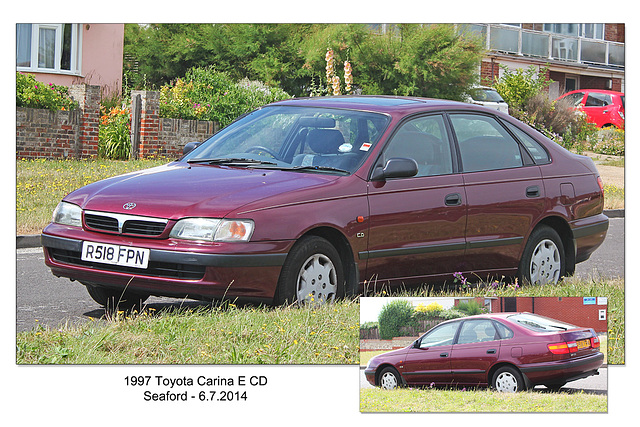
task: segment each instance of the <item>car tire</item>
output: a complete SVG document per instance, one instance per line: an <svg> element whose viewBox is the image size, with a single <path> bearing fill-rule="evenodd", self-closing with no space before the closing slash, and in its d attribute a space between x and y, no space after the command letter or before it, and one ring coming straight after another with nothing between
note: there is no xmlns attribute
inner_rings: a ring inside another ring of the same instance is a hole
<svg viewBox="0 0 640 427"><path fill-rule="evenodd" d="M496 370L496 371L493 375L491 385L494 390L504 393L515 393L524 389L524 381L522 375L515 367L508 366L504 366Z"/></svg>
<svg viewBox="0 0 640 427"><path fill-rule="evenodd" d="M310 303L315 304L322 304L333 301L344 296L345 282L344 271L341 259L337 250L330 242L320 236L305 236L294 245L286 259L282 268L274 300L276 305L295 303L302 305Z"/></svg>
<svg viewBox="0 0 640 427"><path fill-rule="evenodd" d="M105 311L114 311L119 310L126 311L134 309L141 309L144 302L148 297L148 295L128 291L124 291L113 289L98 285L90 284L85 284L86 287L89 294L93 300L105 308Z"/></svg>
<svg viewBox="0 0 640 427"><path fill-rule="evenodd" d="M398 388L402 385L402 381L400 375L396 369L392 367L386 367L381 371L378 382L379 386L383 389L389 390L393 389Z"/></svg>
<svg viewBox="0 0 640 427"><path fill-rule="evenodd" d="M520 283L536 285L555 284L565 275L565 268L566 262L563 242L557 232L551 227L544 225L540 225L534 229L529 238L525 247L520 263L518 276Z"/></svg>

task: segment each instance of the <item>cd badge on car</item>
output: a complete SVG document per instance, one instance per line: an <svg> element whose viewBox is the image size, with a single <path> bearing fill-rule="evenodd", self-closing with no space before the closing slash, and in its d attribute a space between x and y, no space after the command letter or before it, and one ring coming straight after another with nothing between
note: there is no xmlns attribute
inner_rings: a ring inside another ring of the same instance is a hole
<svg viewBox="0 0 640 427"><path fill-rule="evenodd" d="M135 208L137 206L136 203L132 202L128 202L123 205L123 209L127 210L131 210Z"/></svg>

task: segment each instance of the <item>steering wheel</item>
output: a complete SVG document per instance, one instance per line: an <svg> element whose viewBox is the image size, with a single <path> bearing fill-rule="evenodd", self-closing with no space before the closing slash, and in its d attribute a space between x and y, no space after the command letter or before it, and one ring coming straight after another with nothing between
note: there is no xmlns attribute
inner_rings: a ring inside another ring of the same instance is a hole
<svg viewBox="0 0 640 427"><path fill-rule="evenodd" d="M263 146L258 146L256 145L246 149L246 152L264 152L268 154L275 159L278 159L278 155L271 150Z"/></svg>

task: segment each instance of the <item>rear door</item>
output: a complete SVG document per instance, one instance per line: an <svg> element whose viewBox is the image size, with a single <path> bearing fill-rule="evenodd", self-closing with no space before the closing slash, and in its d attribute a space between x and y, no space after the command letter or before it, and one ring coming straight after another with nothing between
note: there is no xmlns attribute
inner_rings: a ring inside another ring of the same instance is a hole
<svg viewBox="0 0 640 427"><path fill-rule="evenodd" d="M462 113L451 113L450 117L460 152L465 190L465 197L468 205L467 214L465 269L475 273L496 273L517 268L524 244L533 224L544 213L545 203L544 187L540 170L530 155L493 115Z"/></svg>
<svg viewBox="0 0 640 427"><path fill-rule="evenodd" d="M452 346L451 353L451 367L454 380L457 384L468 385L485 385L488 381L488 370L495 364L499 358L500 352L500 337L493 323L490 319L465 320L461 327L457 342Z"/></svg>

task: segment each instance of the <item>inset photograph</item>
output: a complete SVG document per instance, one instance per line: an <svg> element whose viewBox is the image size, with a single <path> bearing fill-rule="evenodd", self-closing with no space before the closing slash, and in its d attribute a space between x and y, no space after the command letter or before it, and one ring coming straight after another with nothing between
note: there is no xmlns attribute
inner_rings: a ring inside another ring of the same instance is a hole
<svg viewBox="0 0 640 427"><path fill-rule="evenodd" d="M594 297L558 297L414 298L361 298L360 327L360 412L607 412L607 365L606 359L607 299Z"/></svg>

